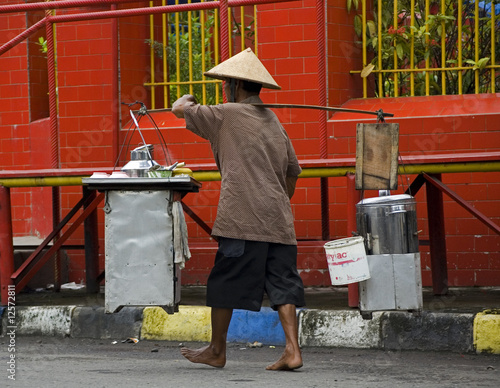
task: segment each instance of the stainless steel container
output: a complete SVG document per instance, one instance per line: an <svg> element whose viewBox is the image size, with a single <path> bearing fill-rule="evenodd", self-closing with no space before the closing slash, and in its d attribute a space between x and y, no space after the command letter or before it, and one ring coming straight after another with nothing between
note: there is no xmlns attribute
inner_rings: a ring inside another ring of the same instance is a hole
<svg viewBox="0 0 500 388"><path fill-rule="evenodd" d="M361 201L356 205L357 211L357 230L359 234L365 238L365 248L368 255L418 253L418 236L417 227L416 204L414 197L406 194L400 195L391 195L365 199Z"/></svg>
<svg viewBox="0 0 500 388"><path fill-rule="evenodd" d="M412 196L404 194L382 196L374 198L364 199L357 204L357 223L358 233L364 237L366 252L371 278L360 283L360 311L365 312L380 310L407 310L420 311L423 306L420 258L418 251L418 239L416 209L416 201Z"/></svg>
<svg viewBox="0 0 500 388"><path fill-rule="evenodd" d="M154 155L154 149L153 145L149 144L138 147L131 151L131 159L121 170L127 173L131 177L148 177L148 171L154 166L159 165L154 160L153 153Z"/></svg>

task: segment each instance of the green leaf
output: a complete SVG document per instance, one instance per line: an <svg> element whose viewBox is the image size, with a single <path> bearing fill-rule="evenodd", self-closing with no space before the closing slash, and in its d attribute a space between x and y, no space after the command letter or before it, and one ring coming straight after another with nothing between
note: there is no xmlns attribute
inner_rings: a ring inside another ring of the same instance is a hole
<svg viewBox="0 0 500 388"><path fill-rule="evenodd" d="M486 58L481 58L477 63L477 68L482 69L484 69L489 61L491 59L488 57L484 57Z"/></svg>
<svg viewBox="0 0 500 388"><path fill-rule="evenodd" d="M401 60L403 59L404 51L402 44L398 43L396 46L396 50L398 58Z"/></svg>
<svg viewBox="0 0 500 388"><path fill-rule="evenodd" d="M358 36L361 36L362 32L362 20L360 15L355 15L354 20L354 27L355 31Z"/></svg>
<svg viewBox="0 0 500 388"><path fill-rule="evenodd" d="M372 37L376 36L377 32L377 27L374 21L370 20L368 21L367 22L367 27L369 34L370 37Z"/></svg>
<svg viewBox="0 0 500 388"><path fill-rule="evenodd" d="M361 76L362 78L366 78L367 76L371 74L375 67L372 63L371 63L366 66L365 66L361 72Z"/></svg>
<svg viewBox="0 0 500 388"><path fill-rule="evenodd" d="M346 5L348 13L350 13L351 8L352 4L352 0L347 0L347 4Z"/></svg>

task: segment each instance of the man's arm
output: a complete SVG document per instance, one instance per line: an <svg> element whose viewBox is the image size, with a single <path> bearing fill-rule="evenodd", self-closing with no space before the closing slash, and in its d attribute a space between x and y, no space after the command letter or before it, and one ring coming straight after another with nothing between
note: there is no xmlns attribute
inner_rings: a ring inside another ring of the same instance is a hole
<svg viewBox="0 0 500 388"><path fill-rule="evenodd" d="M172 108L172 113L178 118L184 118L184 111L185 107L193 104L197 104L197 102L194 96L190 95L184 95L173 103Z"/></svg>

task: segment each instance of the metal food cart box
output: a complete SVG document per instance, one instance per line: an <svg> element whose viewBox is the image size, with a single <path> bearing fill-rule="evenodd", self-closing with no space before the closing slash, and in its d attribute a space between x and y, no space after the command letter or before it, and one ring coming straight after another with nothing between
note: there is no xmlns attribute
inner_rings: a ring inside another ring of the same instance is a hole
<svg viewBox="0 0 500 388"><path fill-rule="evenodd" d="M421 271L417 225L416 202L413 196L405 194L368 198L361 201L356 205L358 233L364 237L368 263L371 278L365 281L360 282L359 295L361 311L392 310L405 310L420 311L423 305Z"/></svg>
<svg viewBox="0 0 500 388"><path fill-rule="evenodd" d="M421 311L423 304L420 258L420 253L411 253L407 254L389 254L371 255L367 256L369 269L372 278L359 283L359 298L361 311L394 310L404 310Z"/></svg>
<svg viewBox="0 0 500 388"><path fill-rule="evenodd" d="M173 199L174 192L197 192L201 184L189 176L166 178L89 178L82 181L90 187L106 193L104 208L105 218L105 309L107 313L117 312L124 306L160 306L170 313L177 311L180 298L180 268L174 262L173 236L174 232L172 213Z"/></svg>

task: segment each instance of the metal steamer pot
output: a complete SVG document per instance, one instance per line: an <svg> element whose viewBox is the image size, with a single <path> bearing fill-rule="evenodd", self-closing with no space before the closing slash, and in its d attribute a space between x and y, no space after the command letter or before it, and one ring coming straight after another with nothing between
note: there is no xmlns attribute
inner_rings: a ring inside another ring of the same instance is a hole
<svg viewBox="0 0 500 388"><path fill-rule="evenodd" d="M357 231L365 240L365 248L368 255L418 253L418 238L416 208L416 202L413 196L405 194L400 195L391 195L365 199L361 201L356 205L357 211Z"/></svg>
<svg viewBox="0 0 500 388"><path fill-rule="evenodd" d="M150 144L138 147L131 151L131 159L121 170L127 173L131 177L148 177L148 172L151 168L160 165L155 161L153 157L154 146Z"/></svg>

